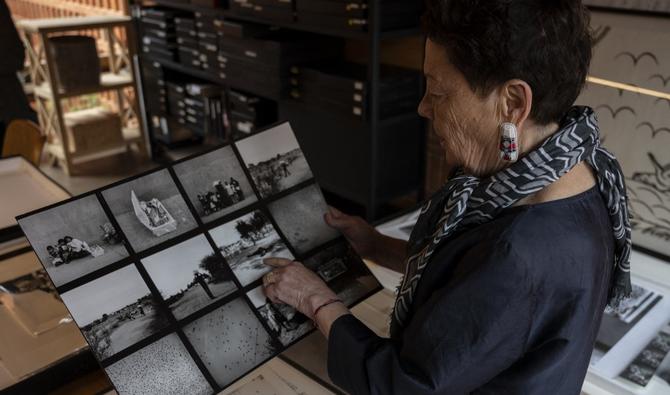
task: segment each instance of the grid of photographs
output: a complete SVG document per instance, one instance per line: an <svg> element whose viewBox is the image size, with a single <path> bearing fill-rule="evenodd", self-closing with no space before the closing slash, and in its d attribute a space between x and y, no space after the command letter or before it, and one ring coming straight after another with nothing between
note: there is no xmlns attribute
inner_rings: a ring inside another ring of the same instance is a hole
<svg viewBox="0 0 670 395"><path fill-rule="evenodd" d="M261 277L271 270L262 259L276 257L299 260L325 280L350 307L382 288L342 236L326 225L323 216L328 207L289 124L282 123L230 144L37 211L17 218L69 311L120 394L217 393L314 330L312 322L289 306L271 303L264 295Z"/></svg>

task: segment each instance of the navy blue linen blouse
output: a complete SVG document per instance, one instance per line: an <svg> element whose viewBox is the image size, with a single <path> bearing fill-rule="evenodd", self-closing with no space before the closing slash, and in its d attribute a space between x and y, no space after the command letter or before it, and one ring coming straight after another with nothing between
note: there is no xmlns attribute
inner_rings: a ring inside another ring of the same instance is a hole
<svg viewBox="0 0 670 395"><path fill-rule="evenodd" d="M614 252L612 229L607 210L596 187L569 198L544 203L509 208L493 221L453 236L435 253L418 286L408 324L399 339L379 338L352 315L341 316L332 325L329 339L328 370L333 382L350 393L357 394L579 394L586 372L607 297Z"/></svg>

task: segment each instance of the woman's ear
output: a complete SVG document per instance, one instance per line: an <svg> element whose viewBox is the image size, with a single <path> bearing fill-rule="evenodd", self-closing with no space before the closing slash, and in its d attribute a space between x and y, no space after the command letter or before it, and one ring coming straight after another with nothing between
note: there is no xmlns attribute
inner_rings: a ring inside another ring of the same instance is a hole
<svg viewBox="0 0 670 395"><path fill-rule="evenodd" d="M518 79L512 79L503 84L500 90L500 107L504 121L515 124L519 130L523 130L523 125L528 118L532 107L532 101L533 97L532 90L529 84L522 80Z"/></svg>

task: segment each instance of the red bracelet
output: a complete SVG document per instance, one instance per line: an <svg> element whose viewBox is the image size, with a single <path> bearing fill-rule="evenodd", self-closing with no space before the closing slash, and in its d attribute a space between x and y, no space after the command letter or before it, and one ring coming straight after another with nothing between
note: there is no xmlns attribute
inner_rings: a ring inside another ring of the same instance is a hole
<svg viewBox="0 0 670 395"><path fill-rule="evenodd" d="M342 303L341 299L337 298L335 298L329 300L322 304L314 310L313 316L312 319L316 328L318 328L318 325L316 319L318 312L323 308L327 306L338 302Z"/></svg>

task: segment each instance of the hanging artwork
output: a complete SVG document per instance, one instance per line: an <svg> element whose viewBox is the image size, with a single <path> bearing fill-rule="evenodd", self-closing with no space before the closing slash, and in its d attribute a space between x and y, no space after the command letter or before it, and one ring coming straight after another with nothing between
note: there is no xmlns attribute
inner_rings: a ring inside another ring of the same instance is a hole
<svg viewBox="0 0 670 395"><path fill-rule="evenodd" d="M641 11L646 12L670 13L670 3L666 0L584 0L583 3L588 6L604 7L616 9Z"/></svg>
<svg viewBox="0 0 670 395"><path fill-rule="evenodd" d="M589 81L576 103L593 107L597 113L603 145L617 156L625 174L631 209L634 247L670 260L670 52L667 47L670 40L670 17L641 16L602 12L592 12L592 25L596 39Z"/></svg>
<svg viewBox="0 0 670 395"><path fill-rule="evenodd" d="M289 124L283 123L238 141L72 199L19 217L18 221L86 340L120 394L212 394L220 391L315 330L311 321L289 306L271 303L263 293L262 278L271 268L263 263L265 257L280 257L299 260L317 273L349 307L382 289L380 285L343 237L323 222L327 205Z"/></svg>

